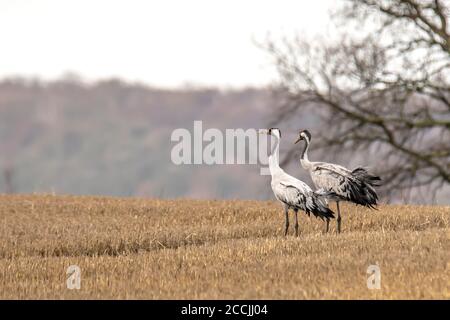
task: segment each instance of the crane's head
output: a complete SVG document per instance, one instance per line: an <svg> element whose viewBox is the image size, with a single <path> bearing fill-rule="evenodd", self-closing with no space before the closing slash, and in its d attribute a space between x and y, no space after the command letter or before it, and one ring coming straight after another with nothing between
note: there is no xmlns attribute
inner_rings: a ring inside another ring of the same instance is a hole
<svg viewBox="0 0 450 320"><path fill-rule="evenodd" d="M279 128L271 128L267 129L261 129L259 130L259 134L265 134L275 136L279 138L281 138L281 132Z"/></svg>
<svg viewBox="0 0 450 320"><path fill-rule="evenodd" d="M310 142L311 140L311 135L309 131L307 130L302 130L298 132L300 133L299 134L297 140L293 143L295 144L299 142L300 141L305 140L306 142Z"/></svg>

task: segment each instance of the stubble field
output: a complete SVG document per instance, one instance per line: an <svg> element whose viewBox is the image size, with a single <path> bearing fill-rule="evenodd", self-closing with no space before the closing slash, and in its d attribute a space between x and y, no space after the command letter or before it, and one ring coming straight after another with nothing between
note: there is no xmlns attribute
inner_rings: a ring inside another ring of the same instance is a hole
<svg viewBox="0 0 450 320"><path fill-rule="evenodd" d="M0 299L88 299L92 298L133 299L408 299L416 298L450 299L450 206L380 206L378 211L347 205L342 206L343 220L343 233L335 235L335 220L331 224L331 233L324 234L324 222L299 214L301 236L293 237L293 227L288 237L283 236L284 217L280 206L277 202L247 201L154 200L147 199L34 195L0 195ZM66 270L71 265L78 265L81 271L81 289L68 290ZM381 290L367 288L367 267L376 264L381 268Z"/></svg>

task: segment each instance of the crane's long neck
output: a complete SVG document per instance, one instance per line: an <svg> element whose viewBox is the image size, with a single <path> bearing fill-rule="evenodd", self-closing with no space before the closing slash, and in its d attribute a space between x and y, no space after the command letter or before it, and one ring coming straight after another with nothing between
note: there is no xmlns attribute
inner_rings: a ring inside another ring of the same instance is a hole
<svg viewBox="0 0 450 320"><path fill-rule="evenodd" d="M271 173L272 177L278 170L279 172L281 169L279 165L279 150L280 138L276 135L274 135L276 141L274 146L269 157L269 169Z"/></svg>
<svg viewBox="0 0 450 320"><path fill-rule="evenodd" d="M303 168L307 169L311 168L311 163L309 160L308 156L308 152L310 144L310 142L308 138L306 138L305 141L305 146L302 152L300 159L301 164Z"/></svg>

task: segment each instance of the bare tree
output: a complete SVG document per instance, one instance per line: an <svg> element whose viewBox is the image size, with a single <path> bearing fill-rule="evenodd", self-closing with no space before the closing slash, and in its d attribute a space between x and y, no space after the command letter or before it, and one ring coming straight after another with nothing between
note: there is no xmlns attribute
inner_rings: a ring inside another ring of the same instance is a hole
<svg viewBox="0 0 450 320"><path fill-rule="evenodd" d="M363 150L367 160L376 154L377 164L375 170L383 177L386 195L401 190L426 190L428 195L433 194L450 181L450 2L442 0L346 0L334 16L339 32L339 41L331 43L310 42L296 38L279 41L268 41L266 48L275 60L280 79L278 92L282 94L285 102L277 112L277 121L283 121L308 111L316 112L325 130L316 133L315 146L327 150L352 151ZM287 159L293 158L294 152L290 152Z"/></svg>

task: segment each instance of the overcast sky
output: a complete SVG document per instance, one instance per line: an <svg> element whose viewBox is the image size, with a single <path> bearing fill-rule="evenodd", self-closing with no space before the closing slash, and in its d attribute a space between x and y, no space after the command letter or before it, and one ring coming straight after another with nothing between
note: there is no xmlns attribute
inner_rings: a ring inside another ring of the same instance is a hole
<svg viewBox="0 0 450 320"><path fill-rule="evenodd" d="M112 77L118 77L131 81L138 81L157 86L172 87L188 84L226 86L266 85L274 79L274 73L267 55L255 45L253 40L262 41L269 32L273 37L298 32L313 37L326 32L329 18L329 10L336 1L328 0L303 1L297 0L225 0L221 1L203 0L116 1L112 0L0 0L0 38L1 44L0 77L15 75L34 76L44 79L55 79L67 72L75 72L87 80Z"/></svg>

